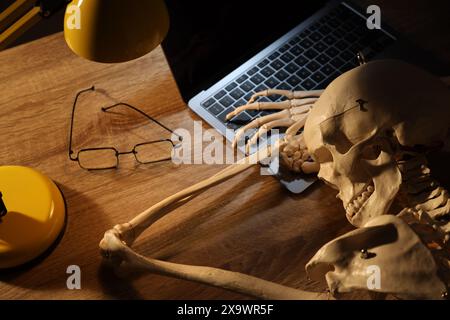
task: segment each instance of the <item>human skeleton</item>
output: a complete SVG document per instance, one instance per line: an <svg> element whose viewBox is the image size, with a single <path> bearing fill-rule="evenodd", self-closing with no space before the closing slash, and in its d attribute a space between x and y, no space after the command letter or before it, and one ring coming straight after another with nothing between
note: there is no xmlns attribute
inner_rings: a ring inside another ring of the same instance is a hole
<svg viewBox="0 0 450 320"><path fill-rule="evenodd" d="M358 228L325 244L306 265L307 274L313 279L326 279L329 292L308 292L291 288L243 274L215 268L177 264L145 257L134 252L130 247L141 233L162 217L162 209L180 205L199 193L232 177L249 168L266 150L260 150L209 178L169 197L151 207L127 223L121 224L106 232L100 244L102 254L117 267L125 263L152 272L220 287L259 298L272 299L318 299L339 298L342 293L360 290L378 293L377 297L391 294L399 298L412 299L418 298L435 299L447 298L450 281L450 200L447 192L432 176L426 158L428 152L446 145L450 131L450 78L440 79L406 63L393 60L381 60L364 64L341 75L324 90L300 91L267 90L255 94L248 103L228 115L228 120L245 110L277 109L281 111L254 120L237 132L234 144L241 139L246 129L259 128L247 146L257 143L258 137L275 127L287 127L286 134L269 150L274 154L279 152L281 166L296 172L315 173L330 186L339 190L338 197L342 200L349 222ZM367 285L367 269L377 265L381 271L381 287L372 288ZM387 214L395 197L403 199L405 209L395 215ZM273 94L284 95L287 99L281 102L258 102L257 98Z"/></svg>

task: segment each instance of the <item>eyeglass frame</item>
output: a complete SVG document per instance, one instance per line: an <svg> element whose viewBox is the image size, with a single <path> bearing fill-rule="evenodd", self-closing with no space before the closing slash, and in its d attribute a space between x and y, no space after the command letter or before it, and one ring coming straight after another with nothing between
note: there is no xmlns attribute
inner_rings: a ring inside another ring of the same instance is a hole
<svg viewBox="0 0 450 320"><path fill-rule="evenodd" d="M126 154L133 154L136 161L140 164L148 164L166 161L171 159L171 157L161 159L153 161L144 162L140 161L136 155L137 153L136 148L143 145L154 144L160 142L170 142L173 150L176 146L171 139L163 139L144 142L134 145L133 149L128 151L122 152L118 151L115 147L105 147L85 148L81 149L77 152L76 157L73 157L74 152L72 148L74 119L76 105L79 97L82 94L89 91L95 91L95 86L92 87L78 91L75 97L72 108L71 120L69 136L69 141L68 156L71 161L76 161L80 167L85 170L106 170L119 168L119 156ZM116 161L116 165L114 166L102 168L86 168L81 165L79 158L80 153L88 151L95 151L98 150L113 150L115 153ZM166 126L141 110L125 102L119 102L115 104L107 107L102 107L101 110L105 112L110 109L119 106L125 106L139 113L145 117L171 133L177 136L180 142L182 141L182 137Z"/></svg>

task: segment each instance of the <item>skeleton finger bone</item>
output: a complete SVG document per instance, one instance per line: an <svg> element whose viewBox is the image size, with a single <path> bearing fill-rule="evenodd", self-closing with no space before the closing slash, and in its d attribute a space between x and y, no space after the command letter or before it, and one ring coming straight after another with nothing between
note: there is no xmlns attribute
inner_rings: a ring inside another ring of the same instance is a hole
<svg viewBox="0 0 450 320"><path fill-rule="evenodd" d="M252 95L253 96L249 99L249 103L253 102L259 97L264 97L272 95L279 95L287 97L289 99L299 99L309 97L320 97L324 90L299 91L283 90L277 89L268 89L256 93Z"/></svg>
<svg viewBox="0 0 450 320"><path fill-rule="evenodd" d="M286 135L287 137L291 137L297 134L299 130L300 130L304 127L307 117L307 115L304 115L306 116L302 117L298 120L291 126L286 130ZM303 138L301 138L303 145L302 144L302 149L306 149L306 145L304 143Z"/></svg>
<svg viewBox="0 0 450 320"><path fill-rule="evenodd" d="M293 135L294 130L296 134L305 124L308 113L313 105L308 104L304 105L294 107L288 110L283 115L287 117L285 118L278 119L268 123L263 124L258 131L248 142L247 147L248 147L256 143L257 139L263 134L272 129L276 127L288 127L286 134L289 135ZM282 114L278 113L278 117Z"/></svg>
<svg viewBox="0 0 450 320"><path fill-rule="evenodd" d="M246 130L260 126L260 128L247 143L246 148L248 154L250 147L256 143L259 137L276 127L288 127L287 131L290 135L293 132L298 132L304 125L308 114L312 107L312 104L305 104L302 101L298 100L293 107L274 114L260 118L257 118L241 129L243 131L238 131L233 142L233 148L236 144L239 141ZM266 122L269 116L274 116L275 120L268 122ZM292 125L296 125L291 129L290 129ZM260 125L262 121L264 124Z"/></svg>
<svg viewBox="0 0 450 320"><path fill-rule="evenodd" d="M247 110L255 110L259 111L264 110L280 110L292 108L305 105L310 105L315 102L318 98L304 98L306 99L301 99L287 100L279 102L255 102L246 104L237 108L231 112L226 115L226 120L229 120L240 113ZM304 107L305 111L309 108L305 108Z"/></svg>
<svg viewBox="0 0 450 320"><path fill-rule="evenodd" d="M289 110L284 110L279 112L258 118L257 118L246 125L242 127L238 130L237 131L232 143L232 147L235 148L246 132L250 129L257 128L265 124L275 120L279 120L284 119L289 117Z"/></svg>
<svg viewBox="0 0 450 320"><path fill-rule="evenodd" d="M295 121L289 118L286 118L282 119L276 120L263 124L247 143L246 148L246 153L249 154L250 148L253 145L258 141L258 139L272 129L278 127L287 127L291 126L294 122Z"/></svg>

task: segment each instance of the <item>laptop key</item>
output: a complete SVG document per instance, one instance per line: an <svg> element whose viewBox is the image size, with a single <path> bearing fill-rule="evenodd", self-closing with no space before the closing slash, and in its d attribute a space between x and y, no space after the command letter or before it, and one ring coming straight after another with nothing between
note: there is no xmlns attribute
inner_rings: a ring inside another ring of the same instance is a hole
<svg viewBox="0 0 450 320"><path fill-rule="evenodd" d="M280 82L273 77L271 77L265 81L264 84L268 86L268 87L275 88Z"/></svg>
<svg viewBox="0 0 450 320"><path fill-rule="evenodd" d="M213 104L208 110L209 111L214 115L217 115L221 113L224 109L222 106L217 103Z"/></svg>
<svg viewBox="0 0 450 320"><path fill-rule="evenodd" d="M314 32L309 36L312 41L320 41L318 40L322 39L322 35L317 32Z"/></svg>
<svg viewBox="0 0 450 320"><path fill-rule="evenodd" d="M290 76L288 73L283 70L278 71L275 75L275 77L281 81L283 81Z"/></svg>
<svg viewBox="0 0 450 320"><path fill-rule="evenodd" d="M268 86L264 84L262 84L258 85L255 89L254 88L255 92L265 91L264 90L268 89Z"/></svg>
<svg viewBox="0 0 450 320"><path fill-rule="evenodd" d="M344 37L345 40L351 43L356 41L357 39L357 37L352 33L347 33Z"/></svg>
<svg viewBox="0 0 450 320"><path fill-rule="evenodd" d="M285 69L287 72L292 73L296 72L299 68L295 63L292 62L288 64L285 68Z"/></svg>
<svg viewBox="0 0 450 320"><path fill-rule="evenodd" d="M325 53L331 57L337 57L335 56L339 55L339 51L333 47L328 48L325 52Z"/></svg>
<svg viewBox="0 0 450 320"><path fill-rule="evenodd" d="M236 108L244 105L248 102L246 100L242 99L241 99L237 101L233 104L233 108L234 107Z"/></svg>
<svg viewBox="0 0 450 320"><path fill-rule="evenodd" d="M297 45L293 47L288 51L295 56L299 56L304 50L300 47Z"/></svg>
<svg viewBox="0 0 450 320"><path fill-rule="evenodd" d="M246 112L251 118L252 119L259 117L261 113L261 111L255 110L247 110Z"/></svg>
<svg viewBox="0 0 450 320"><path fill-rule="evenodd" d="M312 46L313 44L313 42L308 39L303 39L303 40L299 42L301 43L299 43L301 47L304 47L302 48L306 49Z"/></svg>
<svg viewBox="0 0 450 320"><path fill-rule="evenodd" d="M231 92L230 95L232 97L236 100L237 100L243 96L244 96L244 92L242 91L238 88L237 88Z"/></svg>
<svg viewBox="0 0 450 320"><path fill-rule="evenodd" d="M320 68L320 66L317 62L313 61L312 61L305 66L309 69L309 70L313 72Z"/></svg>
<svg viewBox="0 0 450 320"><path fill-rule="evenodd" d="M282 60L287 63L291 62L294 58L295 57L291 55L291 54L287 52L283 54L280 58Z"/></svg>
<svg viewBox="0 0 450 320"><path fill-rule="evenodd" d="M256 65L260 68L261 68L265 67L269 62L269 60L267 59L265 59L263 60Z"/></svg>
<svg viewBox="0 0 450 320"><path fill-rule="evenodd" d="M333 36L329 35L327 36L322 40L327 44L330 45L333 45L336 41L336 40Z"/></svg>
<svg viewBox="0 0 450 320"><path fill-rule="evenodd" d="M225 87L225 90L229 91L228 92L232 90L237 87L237 84L233 82L231 83Z"/></svg>
<svg viewBox="0 0 450 320"><path fill-rule="evenodd" d="M275 102L282 96L278 95L271 95L268 97L271 102Z"/></svg>
<svg viewBox="0 0 450 320"><path fill-rule="evenodd" d="M265 68L261 70L261 74L262 74L266 77L268 78L269 77L274 74L275 71L271 68L268 66L266 67Z"/></svg>
<svg viewBox="0 0 450 320"><path fill-rule="evenodd" d="M224 111L217 116L217 118L223 122L226 122L226 115L234 110L233 106L228 108L224 110L226 111Z"/></svg>
<svg viewBox="0 0 450 320"><path fill-rule="evenodd" d="M258 70L258 68L256 67L251 68L248 72L247 70L247 75L251 76L255 74Z"/></svg>
<svg viewBox="0 0 450 320"><path fill-rule="evenodd" d="M284 65L282 61L278 59L274 61L269 65L274 69L277 70L281 69Z"/></svg>
<svg viewBox="0 0 450 320"><path fill-rule="evenodd" d="M308 62L308 58L307 60L304 56L301 56L297 58L294 61L297 65L302 66L303 66Z"/></svg>
<svg viewBox="0 0 450 320"><path fill-rule="evenodd" d="M220 100L219 99L219 103L225 107L228 107L235 101L228 96L226 96Z"/></svg>
<svg viewBox="0 0 450 320"><path fill-rule="evenodd" d="M254 76L250 78L251 81L256 84L259 84L265 80L260 74L255 74Z"/></svg>
<svg viewBox="0 0 450 320"><path fill-rule="evenodd" d="M304 55L308 58L310 59L314 59L318 54L318 52L312 48L308 50L307 50Z"/></svg>
<svg viewBox="0 0 450 320"><path fill-rule="evenodd" d="M245 104L250 100L250 99L253 95L253 92L250 92L246 94L243 98L245 101L244 105ZM255 91L256 93L256 90Z"/></svg>
<svg viewBox="0 0 450 320"><path fill-rule="evenodd" d="M214 98L218 100L225 96L226 94L227 93L223 90L219 91L216 95L215 93Z"/></svg>
<svg viewBox="0 0 450 320"><path fill-rule="evenodd" d="M273 52L272 54L267 57L271 60L272 60L276 59L280 54L277 52Z"/></svg>
<svg viewBox="0 0 450 320"><path fill-rule="evenodd" d="M237 79L236 80L239 84L243 82L248 79L248 76L244 74L244 75L241 76Z"/></svg>
<svg viewBox="0 0 450 320"><path fill-rule="evenodd" d="M317 61L323 65L325 65L330 59L327 55L323 54L320 54L316 59Z"/></svg>
<svg viewBox="0 0 450 320"><path fill-rule="evenodd" d="M202 103L202 106L206 108L209 108L213 103L214 105L215 99L211 98L207 100Z"/></svg>
<svg viewBox="0 0 450 320"><path fill-rule="evenodd" d="M291 39L289 42L290 45L293 46L297 44L297 40L294 38L295 39Z"/></svg>
<svg viewBox="0 0 450 320"><path fill-rule="evenodd" d="M306 68L302 68L295 74L302 79L305 79L311 75L311 71L310 73Z"/></svg>
<svg viewBox="0 0 450 320"><path fill-rule="evenodd" d="M306 90L310 90L315 87L316 84L311 80L309 79L306 80L301 83L301 86L305 88Z"/></svg>
<svg viewBox="0 0 450 320"><path fill-rule="evenodd" d="M328 21L328 25L333 28L333 29L338 27L340 24L341 23L337 20L335 19L331 19Z"/></svg>
<svg viewBox="0 0 450 320"><path fill-rule="evenodd" d="M282 90L291 90L292 88L291 86L284 82L283 82L276 87L276 88Z"/></svg>
<svg viewBox="0 0 450 320"><path fill-rule="evenodd" d="M348 47L348 43L344 40L341 40L339 41L335 44L336 48L337 48L342 51L346 49Z"/></svg>
<svg viewBox="0 0 450 320"><path fill-rule="evenodd" d="M328 46L322 42L319 42L314 45L314 49L318 51L318 52L322 52L328 48Z"/></svg>
<svg viewBox="0 0 450 320"><path fill-rule="evenodd" d="M256 86L251 83L252 82L247 81L242 84L241 84L240 88L245 92L248 92L252 90L252 89Z"/></svg>
<svg viewBox="0 0 450 320"><path fill-rule="evenodd" d="M325 77L320 71L316 71L311 77L314 81L318 83L322 82L325 78Z"/></svg>
<svg viewBox="0 0 450 320"><path fill-rule="evenodd" d="M324 25L318 29L318 32L322 34L322 35L326 35L330 33L331 32L331 28L327 27L329 26Z"/></svg>
<svg viewBox="0 0 450 320"><path fill-rule="evenodd" d="M311 32L311 31L307 29L302 32L302 36L305 36L306 34L306 36L310 34Z"/></svg>
<svg viewBox="0 0 450 320"><path fill-rule="evenodd" d="M301 80L297 77L294 75L290 77L287 81L292 87L296 87L300 82Z"/></svg>
<svg viewBox="0 0 450 320"><path fill-rule="evenodd" d="M251 120L251 117L245 112L243 112L239 114L232 118L229 122L241 124L244 124Z"/></svg>
<svg viewBox="0 0 450 320"><path fill-rule="evenodd" d="M345 64L343 60L338 57L334 58L331 62L331 66L332 65L336 68L338 69L344 65Z"/></svg>
<svg viewBox="0 0 450 320"><path fill-rule="evenodd" d="M347 32L342 28L336 28L336 29L331 32L333 33L329 34L337 38L338 39L342 39L345 35Z"/></svg>
<svg viewBox="0 0 450 320"><path fill-rule="evenodd" d="M330 75L336 70L328 64L324 66L319 70L323 73L328 76L329 75Z"/></svg>
<svg viewBox="0 0 450 320"><path fill-rule="evenodd" d="M290 47L288 44L283 45L280 49L279 47L279 50L282 54L283 53L287 51Z"/></svg>

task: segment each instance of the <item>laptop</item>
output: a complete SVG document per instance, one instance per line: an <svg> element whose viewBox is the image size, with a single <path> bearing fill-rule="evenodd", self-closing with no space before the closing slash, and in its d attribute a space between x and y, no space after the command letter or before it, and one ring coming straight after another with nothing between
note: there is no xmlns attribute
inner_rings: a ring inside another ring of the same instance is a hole
<svg viewBox="0 0 450 320"><path fill-rule="evenodd" d="M249 1L236 0L218 1L202 1L166 0L170 18L170 30L162 46L182 97L192 110L230 141L234 138L234 130L254 119L276 111L246 111L226 122L225 116L237 107L245 104L255 92L271 88L290 90L304 90L323 89L339 75L359 65L356 53L361 52L367 61L382 58L398 58L419 65L437 74L449 74L450 68L400 37L381 20L381 29L368 29L366 8L360 8L346 1L305 0ZM276 175L284 186L293 193L301 193L317 179L280 170ZM282 101L282 96L261 97L259 101Z"/></svg>

